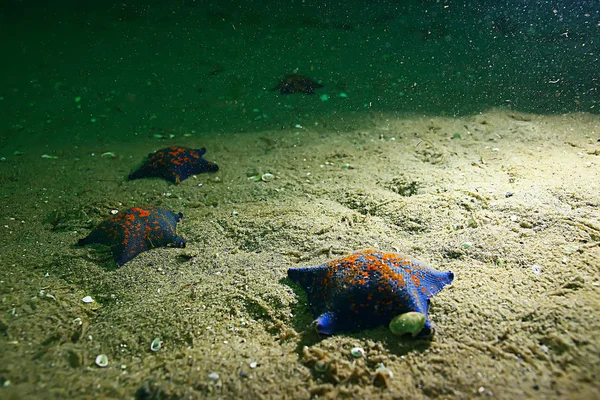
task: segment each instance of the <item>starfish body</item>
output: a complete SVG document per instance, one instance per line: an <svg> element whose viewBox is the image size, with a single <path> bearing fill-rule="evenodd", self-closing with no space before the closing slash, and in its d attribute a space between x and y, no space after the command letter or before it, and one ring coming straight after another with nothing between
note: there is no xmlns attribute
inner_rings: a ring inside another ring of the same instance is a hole
<svg viewBox="0 0 600 400"><path fill-rule="evenodd" d="M91 231L88 236L78 241L77 245L99 244L111 247L114 260L120 266L131 260L140 253L156 247L164 247L171 245L178 247L186 247L186 241L176 234L176 226L183 216L182 212L177 214L167 209L156 207L134 207L125 211L117 213L101 223Z"/></svg>
<svg viewBox="0 0 600 400"><path fill-rule="evenodd" d="M206 151L206 148L196 149L172 146L168 148L162 149L148 155L146 162L138 169L129 175L129 180L151 177L160 177L175 183L179 183L188 178L189 176L205 172L215 172L219 169L216 164L207 161L202 158Z"/></svg>
<svg viewBox="0 0 600 400"><path fill-rule="evenodd" d="M394 253L383 253L372 249L354 253L346 257L313 267L292 268L288 270L288 277L299 285L306 291L310 309L316 319L314 323L318 332L324 334L331 334L342 331L355 331L389 324L395 316L409 312L418 312L425 316L425 324L419 335L426 336L431 333L431 324L428 318L429 301L431 297L453 281L454 275L451 271L443 272L436 271L413 259Z"/></svg>
<svg viewBox="0 0 600 400"><path fill-rule="evenodd" d="M309 94L314 94L314 89L321 88L324 86L303 75L293 74L292 75L288 75L272 90L279 90L280 94L302 93Z"/></svg>

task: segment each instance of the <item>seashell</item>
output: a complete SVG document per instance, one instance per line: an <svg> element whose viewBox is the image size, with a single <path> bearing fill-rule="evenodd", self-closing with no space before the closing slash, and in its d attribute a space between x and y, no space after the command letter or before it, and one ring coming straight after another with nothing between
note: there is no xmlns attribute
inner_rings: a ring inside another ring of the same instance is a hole
<svg viewBox="0 0 600 400"><path fill-rule="evenodd" d="M95 360L95 364L99 367L103 368L107 366L108 364L108 358L105 354L101 354L97 356Z"/></svg>
<svg viewBox="0 0 600 400"><path fill-rule="evenodd" d="M274 175L269 173L266 173L261 176L261 180L264 182L269 182L273 180L274 179Z"/></svg>
<svg viewBox="0 0 600 400"><path fill-rule="evenodd" d="M399 336L409 333L414 337L421 332L422 329L424 328L426 319L424 314L417 312L409 312L397 316L390 321L389 327L392 333Z"/></svg>

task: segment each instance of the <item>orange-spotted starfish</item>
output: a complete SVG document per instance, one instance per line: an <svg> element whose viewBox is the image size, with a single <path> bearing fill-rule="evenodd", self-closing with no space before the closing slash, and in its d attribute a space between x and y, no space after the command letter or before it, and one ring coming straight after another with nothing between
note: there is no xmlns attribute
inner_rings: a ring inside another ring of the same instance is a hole
<svg viewBox="0 0 600 400"><path fill-rule="evenodd" d="M394 253L384 253L374 250L366 250L314 267L292 268L288 270L288 277L298 284L306 291L310 308L315 318L314 323L318 332L324 334L331 334L342 331L355 331L389 324L393 317L414 311L425 315L425 325L418 335L427 336L431 331L431 324L428 318L429 301L431 297L453 281L454 275L451 271L443 272L436 271L417 261Z"/></svg>
<svg viewBox="0 0 600 400"><path fill-rule="evenodd" d="M151 177L160 177L175 183L179 183L188 178L189 176L204 172L215 172L219 169L217 165L202 158L206 151L206 148L195 149L174 146L168 148L162 149L148 155L146 162L138 169L129 175L129 180Z"/></svg>
<svg viewBox="0 0 600 400"><path fill-rule="evenodd" d="M134 207L125 211L117 213L101 223L86 237L76 243L80 246L96 243L111 247L114 260L120 266L131 260L140 253L156 247L164 247L171 245L178 247L186 247L186 241L176 233L176 224L183 216L182 212L177 214L167 209L156 207Z"/></svg>

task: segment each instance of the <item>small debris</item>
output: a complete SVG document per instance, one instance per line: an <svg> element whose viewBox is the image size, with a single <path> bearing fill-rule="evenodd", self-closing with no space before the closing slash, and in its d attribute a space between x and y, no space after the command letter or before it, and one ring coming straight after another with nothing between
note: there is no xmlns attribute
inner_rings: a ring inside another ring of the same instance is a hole
<svg viewBox="0 0 600 400"><path fill-rule="evenodd" d="M219 375L215 372L213 372L208 375L208 379L212 381L216 381L219 380Z"/></svg>
<svg viewBox="0 0 600 400"><path fill-rule="evenodd" d="M43 154L41 157L41 158L46 159L58 159L59 157L46 154Z"/></svg>
<svg viewBox="0 0 600 400"><path fill-rule="evenodd" d="M393 373L385 367L385 366L382 362L377 369L373 377L373 385L377 387L384 388L388 388L390 385L390 379L393 378Z"/></svg>
<svg viewBox="0 0 600 400"><path fill-rule="evenodd" d="M251 362L249 365L250 368L253 369L257 367L257 362Z"/></svg>

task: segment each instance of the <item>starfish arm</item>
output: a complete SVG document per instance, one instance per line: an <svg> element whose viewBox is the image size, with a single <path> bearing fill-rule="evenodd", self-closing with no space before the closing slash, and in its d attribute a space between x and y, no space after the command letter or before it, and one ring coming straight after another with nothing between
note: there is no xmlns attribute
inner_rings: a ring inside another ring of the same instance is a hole
<svg viewBox="0 0 600 400"><path fill-rule="evenodd" d="M336 330L336 314L330 311L322 314L316 319L315 319L313 323L318 333L323 334L332 335Z"/></svg>

